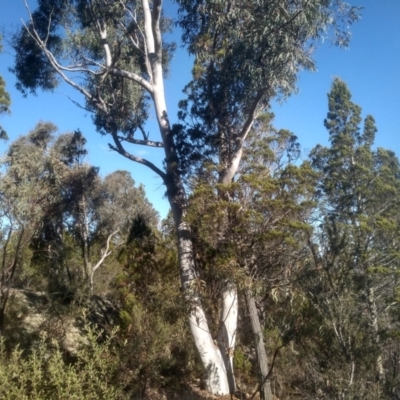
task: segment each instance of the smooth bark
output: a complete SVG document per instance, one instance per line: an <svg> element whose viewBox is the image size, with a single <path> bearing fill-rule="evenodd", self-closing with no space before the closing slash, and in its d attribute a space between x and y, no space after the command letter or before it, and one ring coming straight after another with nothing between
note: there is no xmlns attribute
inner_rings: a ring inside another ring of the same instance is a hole
<svg viewBox="0 0 400 400"><path fill-rule="evenodd" d="M374 289L372 285L372 282L368 282L368 287L367 292L368 302L370 314L370 328L373 338L373 342L376 347L379 348L379 344L380 340L379 335L378 316L378 312L376 304L375 297ZM382 355L380 350L378 350L378 354L376 360L376 371L377 379L382 383L384 376L384 371L383 366Z"/></svg>
<svg viewBox="0 0 400 400"><path fill-rule="evenodd" d="M225 364L220 350L214 343L200 299L200 295L198 290L199 280L196 273L192 240L189 226L186 222L182 220L182 215L178 207L174 207L177 227L179 257L182 285L187 303L189 308L189 323L196 347L206 371L206 384L207 390L211 393L221 395L230 394L229 386Z"/></svg>
<svg viewBox="0 0 400 400"><path fill-rule="evenodd" d="M267 355L266 354L264 341L263 334L258 313L253 295L249 289L245 291L246 304L248 309L251 326L254 338L260 374L260 384L261 398L264 400L273 400L273 397L271 389L270 381L267 377L269 372Z"/></svg>
<svg viewBox="0 0 400 400"><path fill-rule="evenodd" d="M238 307L237 288L233 285L228 285L222 295L221 307L220 326L218 337L218 344L225 365L229 387L230 393L235 393L236 389L236 386L233 367L233 363L237 329Z"/></svg>
<svg viewBox="0 0 400 400"><path fill-rule="evenodd" d="M150 27L151 15L149 9L145 7L148 2L144 0L145 16L145 27L153 81L153 89L152 96L167 162L167 173L166 180L167 192L174 218L177 234L181 282L189 308L189 324L198 351L206 371L206 383L209 393L222 395L229 394L229 387L226 368L220 350L214 343L201 302L200 295L197 287L198 283L193 246L190 228L184 220L186 201L184 189L177 168L177 160L174 142L172 136L165 98L163 74L161 61L162 57L161 34L157 25L153 19Z"/></svg>

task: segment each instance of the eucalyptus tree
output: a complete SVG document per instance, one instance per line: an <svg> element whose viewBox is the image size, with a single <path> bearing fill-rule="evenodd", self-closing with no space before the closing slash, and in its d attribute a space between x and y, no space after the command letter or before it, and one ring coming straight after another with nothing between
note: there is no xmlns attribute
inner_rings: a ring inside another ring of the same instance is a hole
<svg viewBox="0 0 400 400"><path fill-rule="evenodd" d="M126 240L134 217L141 215L152 227L158 223L157 214L147 200L143 188L137 188L127 171L118 171L102 179L98 173L98 169L86 163L85 139L80 131L55 136L57 129L54 124L41 122L27 135L19 138L11 144L2 161L1 198L2 232L0 249L2 257L1 294L0 300L1 310L5 309L10 288L16 284L25 285L30 281L36 289L47 290L54 295L63 295L77 292L78 288L83 287L87 293L87 288L93 288L93 277L95 272L104 262L116 245ZM132 219L124 217L126 210L132 215Z"/></svg>
<svg viewBox="0 0 400 400"><path fill-rule="evenodd" d="M104 177L101 184L100 193L102 201L96 212L99 223L98 230L99 234L107 235L111 231L119 229L123 237L127 238L134 221L139 217L144 219L149 227L156 229L159 219L158 213L154 209L147 199L145 193L143 185L136 187L135 182L131 175L128 171L118 170Z"/></svg>
<svg viewBox="0 0 400 400"><path fill-rule="evenodd" d="M219 174L209 167L198 179L192 193L188 217L192 230L197 258L203 281L211 282L211 303L208 307L213 308L212 304L215 300L215 292L224 292L227 282L234 282L247 307L251 331L251 342L256 350L258 364L261 399L273 399L270 382L273 377L265 348L265 314L270 314L270 310L259 311L255 304L263 303L262 299L281 297L277 294L295 292L294 280L307 248L307 233L311 230L307 222L314 207L313 196L314 191L315 175L308 162L298 165L300 153L297 138L291 132L284 130L276 130L272 125L273 114L267 113L257 118L245 148L242 162L233 183L226 185L218 184ZM283 328L284 323L279 323L274 328L282 330L282 335L287 335L288 328ZM225 339L220 327L218 340L224 344ZM291 302L285 305L288 315L291 309ZM221 194L221 189L229 193L229 198Z"/></svg>
<svg viewBox="0 0 400 400"><path fill-rule="evenodd" d="M317 195L320 203L319 224L315 224L315 240L311 247L315 267L318 271L314 288L307 291L313 294L312 300L325 321L322 329L327 337L331 338L330 351L337 356L330 356L332 363L327 363L325 374L331 373L332 389L367 398L381 398L385 380L384 338L389 341L390 333L396 326L391 316L396 297L399 270L400 176L400 164L394 153L380 148L376 150L372 148L377 130L373 116L367 115L362 126L361 108L352 102L350 92L343 81L335 79L328 97L330 107L324 123L329 132L331 147L317 146L311 153L312 165L319 174ZM332 371L336 357L342 360L340 370Z"/></svg>
<svg viewBox="0 0 400 400"><path fill-rule="evenodd" d="M54 187L48 184L49 172L46 158L42 155L47 151L55 126L51 124L40 123L26 136L18 139L11 144L3 160L0 187L1 237L0 244L1 263L0 300L0 327L1 327L11 288L21 275L21 268L25 260L24 255L33 238L40 229L43 218L52 207L56 191Z"/></svg>
<svg viewBox="0 0 400 400"><path fill-rule="evenodd" d="M127 171L117 171L101 179L99 169L88 164L85 160L87 155L86 140L79 130L74 132L61 135L55 140L50 149L50 154L53 165L54 179L60 182L59 186L58 201L53 208L53 212L46 215L46 220L43 226L43 237L38 237L42 246L49 247L49 242L57 254L61 255L66 253L66 244L63 238L67 235L80 249L81 257L79 261L79 277L75 277L75 286L83 285L85 293L89 287L93 292L94 274L110 255L117 244L121 244L126 241L129 234L129 230L135 217L140 216L144 218L150 226L156 226L158 219L156 212L146 198L143 187L136 188L135 183ZM58 261L66 263L66 268L71 261L65 257L61 257ZM57 260L52 260L53 267ZM68 276L73 277L70 270Z"/></svg>
<svg viewBox="0 0 400 400"><path fill-rule="evenodd" d="M358 9L338 0L308 0L276 2L271 0L230 2L216 1L179 0L179 23L183 30L182 42L195 57L194 76L188 87L187 111L197 123L193 126L187 126L181 121L174 126L169 115L164 89L164 74L167 69L173 46L163 42L163 34L171 27L171 21L162 15L162 0L148 1L122 0L113 2L108 0L39 0L37 9L31 13L29 21L14 38L14 46L17 52L15 70L21 89L34 91L39 88L52 91L61 79L81 93L86 103L84 107L93 113L98 130L112 137L111 149L132 161L145 165L160 176L166 188L176 228L182 286L186 297L191 330L204 366L208 372L207 387L211 392L224 394L230 391L227 375L229 368L213 341L197 288L198 274L193 249L190 227L185 220L187 199L183 176L190 171L193 157L201 158L204 154L219 153L221 168L221 183L229 183L236 172L243 150L243 145L258 113L264 110L272 96L279 94L286 95L293 90L298 70L305 68L313 68L311 43L333 29L336 44L346 44L348 40L347 26L358 18ZM141 145L164 148L165 157L164 167L158 166L128 150L126 144ZM228 343L232 342L235 329L235 290L227 292L222 305L222 323L230 325ZM150 105L154 108L158 128L159 140L152 138L143 127Z"/></svg>
<svg viewBox="0 0 400 400"><path fill-rule="evenodd" d="M93 275L115 248L127 242L130 236L132 227L138 219L144 220L147 226L156 229L158 221L158 214L150 203L146 197L143 186L135 187L135 182L128 171L117 170L102 179L98 188L96 198L96 203L93 210L96 223L95 229L92 230L92 243L102 243L101 257L95 265L91 266L90 281L91 290L93 291Z"/></svg>

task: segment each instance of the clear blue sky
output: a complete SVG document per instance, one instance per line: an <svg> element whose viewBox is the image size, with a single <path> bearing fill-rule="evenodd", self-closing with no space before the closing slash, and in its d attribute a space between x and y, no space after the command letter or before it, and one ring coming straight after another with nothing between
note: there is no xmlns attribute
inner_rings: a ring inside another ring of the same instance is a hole
<svg viewBox="0 0 400 400"><path fill-rule="evenodd" d="M333 47L327 42L320 45L315 54L318 69L316 73L303 72L298 81L299 93L291 97L283 105L273 104L273 110L276 116L275 125L279 128L289 129L298 136L305 154L318 143L327 144L328 135L323 125L327 110L327 95L333 78L337 76L346 81L353 95L353 100L362 107L364 116L371 113L375 118L379 129L376 139L376 145L394 150L400 157L400 0L350 0L351 4L364 6L362 19L352 27L353 35L349 50L341 50ZM8 131L11 141L32 129L39 120L54 122L62 132L70 131L80 128L88 140L89 162L99 167L103 176L117 169L129 170L136 182L144 184L149 199L164 218L170 208L164 196L165 190L160 180L154 173L143 166L135 164L108 150L108 138L100 136L93 127L90 115L75 106L67 97L80 101L80 97L67 87L62 85L53 93L43 93L25 98L14 88L15 78L7 69L13 65L13 54L4 41L5 53L0 56L0 73L7 82L7 88L12 98L12 114L2 118L1 125ZM191 62L184 49L178 47L171 69L171 75L166 85L166 92L170 117L175 116L177 102L183 98L182 89L190 79ZM0 0L0 25L4 36L16 29L27 16L22 0ZM157 164L162 166L163 154L162 150L150 150L146 148L136 148L135 153L148 158ZM172 16L175 10L174 6L166 3L166 14ZM154 119L150 118L148 129L157 132ZM0 144L0 152L5 151L7 144ZM28 2L34 6L35 2L32 0Z"/></svg>

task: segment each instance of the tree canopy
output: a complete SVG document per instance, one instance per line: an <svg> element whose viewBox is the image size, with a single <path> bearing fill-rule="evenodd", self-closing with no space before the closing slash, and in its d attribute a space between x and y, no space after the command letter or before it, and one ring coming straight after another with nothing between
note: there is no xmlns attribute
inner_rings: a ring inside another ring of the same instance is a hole
<svg viewBox="0 0 400 400"><path fill-rule="evenodd" d="M203 270L196 256L195 228L190 223L190 210L192 199L191 184L195 184L211 170L217 186L216 200L221 206L221 225L215 248L231 247L240 233L233 234L226 243L225 227L232 228L228 223L231 206L239 208L246 199L246 191L251 192L258 214L247 210L248 220L239 218L238 222L250 237L258 232L261 237L277 236L284 249L292 232L303 230L302 222L294 227L282 219L275 229L265 228L259 220L269 214L269 208L281 218L286 212L279 210L291 189L298 188L297 199L291 203L293 208L309 195L298 168L292 165L269 181L276 191L267 192L271 198L269 202L257 196L261 189L255 179L238 179L243 153L252 134L262 127L262 115L266 113L271 99L277 96L286 97L295 90L299 70L315 68L312 57L313 45L323 35L329 34L336 45L347 45L349 37L348 26L359 18L359 9L340 0L289 0L282 2L267 0L216 1L178 0L179 16L174 20L164 17L161 0L123 0L116 2L105 0L39 0L37 8L29 12L29 19L12 40L17 53L14 70L18 80L18 87L26 94L40 89L53 90L62 80L84 95L82 106L92 113L96 129L111 136L110 148L129 159L147 166L162 178L170 204L176 233L181 284L185 299L191 332L207 375L206 388L214 394L232 394L236 390L233 369L239 298L239 281L222 275L218 283L221 302L220 324L213 330L203 304L206 300L201 286ZM164 83L174 46L163 39L175 22L182 30L182 43L194 57L193 77L186 87L186 98L180 104L181 110L175 122L168 112ZM70 217L75 219L81 241L85 275L93 267L89 259L90 229L93 205L89 201L85 188L96 194L98 184L95 170L80 167L78 171L88 183L81 190L81 197ZM141 145L164 148L164 165L157 165L135 154L129 145ZM285 143L288 151L284 159L296 157L295 139L289 134L283 132L276 142ZM143 127L152 108L160 130L150 136ZM230 187L234 179L242 188L245 194ZM302 216L301 207L293 214L293 219ZM113 178L129 183L120 173ZM121 217L109 209L112 219ZM265 254L262 243L256 249Z"/></svg>

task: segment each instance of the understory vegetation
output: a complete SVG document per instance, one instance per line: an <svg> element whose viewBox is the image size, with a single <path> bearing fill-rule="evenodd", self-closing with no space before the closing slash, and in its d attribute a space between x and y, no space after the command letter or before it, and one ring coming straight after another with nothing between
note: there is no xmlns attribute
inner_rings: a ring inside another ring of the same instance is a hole
<svg viewBox="0 0 400 400"><path fill-rule="evenodd" d="M188 216L194 239L196 258L201 274L196 282L211 320L211 329L218 333L218 298L228 277L237 284L240 310L234 364L237 387L242 396L256 392L260 383L254 334L250 326L246 294L253 293L269 360L271 392L279 399L341 398L356 399L398 398L400 353L399 270L400 248L400 165L393 151L372 147L377 129L370 115L361 122L361 109L353 103L345 83L336 78L329 95L329 111L324 122L330 136L330 147L316 146L306 160L300 160L299 142L291 132L274 130L271 113L259 118L252 132L238 177L230 186L220 188L211 165L193 185ZM6 399L97 398L111 399L142 398L156 389L170 393L182 393L192 385L201 387L202 368L187 325L187 311L177 273L178 258L171 218L162 221L127 171L117 171L103 178L86 161L85 139L80 131L58 135L53 124L40 122L32 131L12 142L2 160L1 193L2 232L1 239L1 397ZM65 343L71 327L76 331L68 347ZM229 192L230 201L220 195L221 189Z"/></svg>

